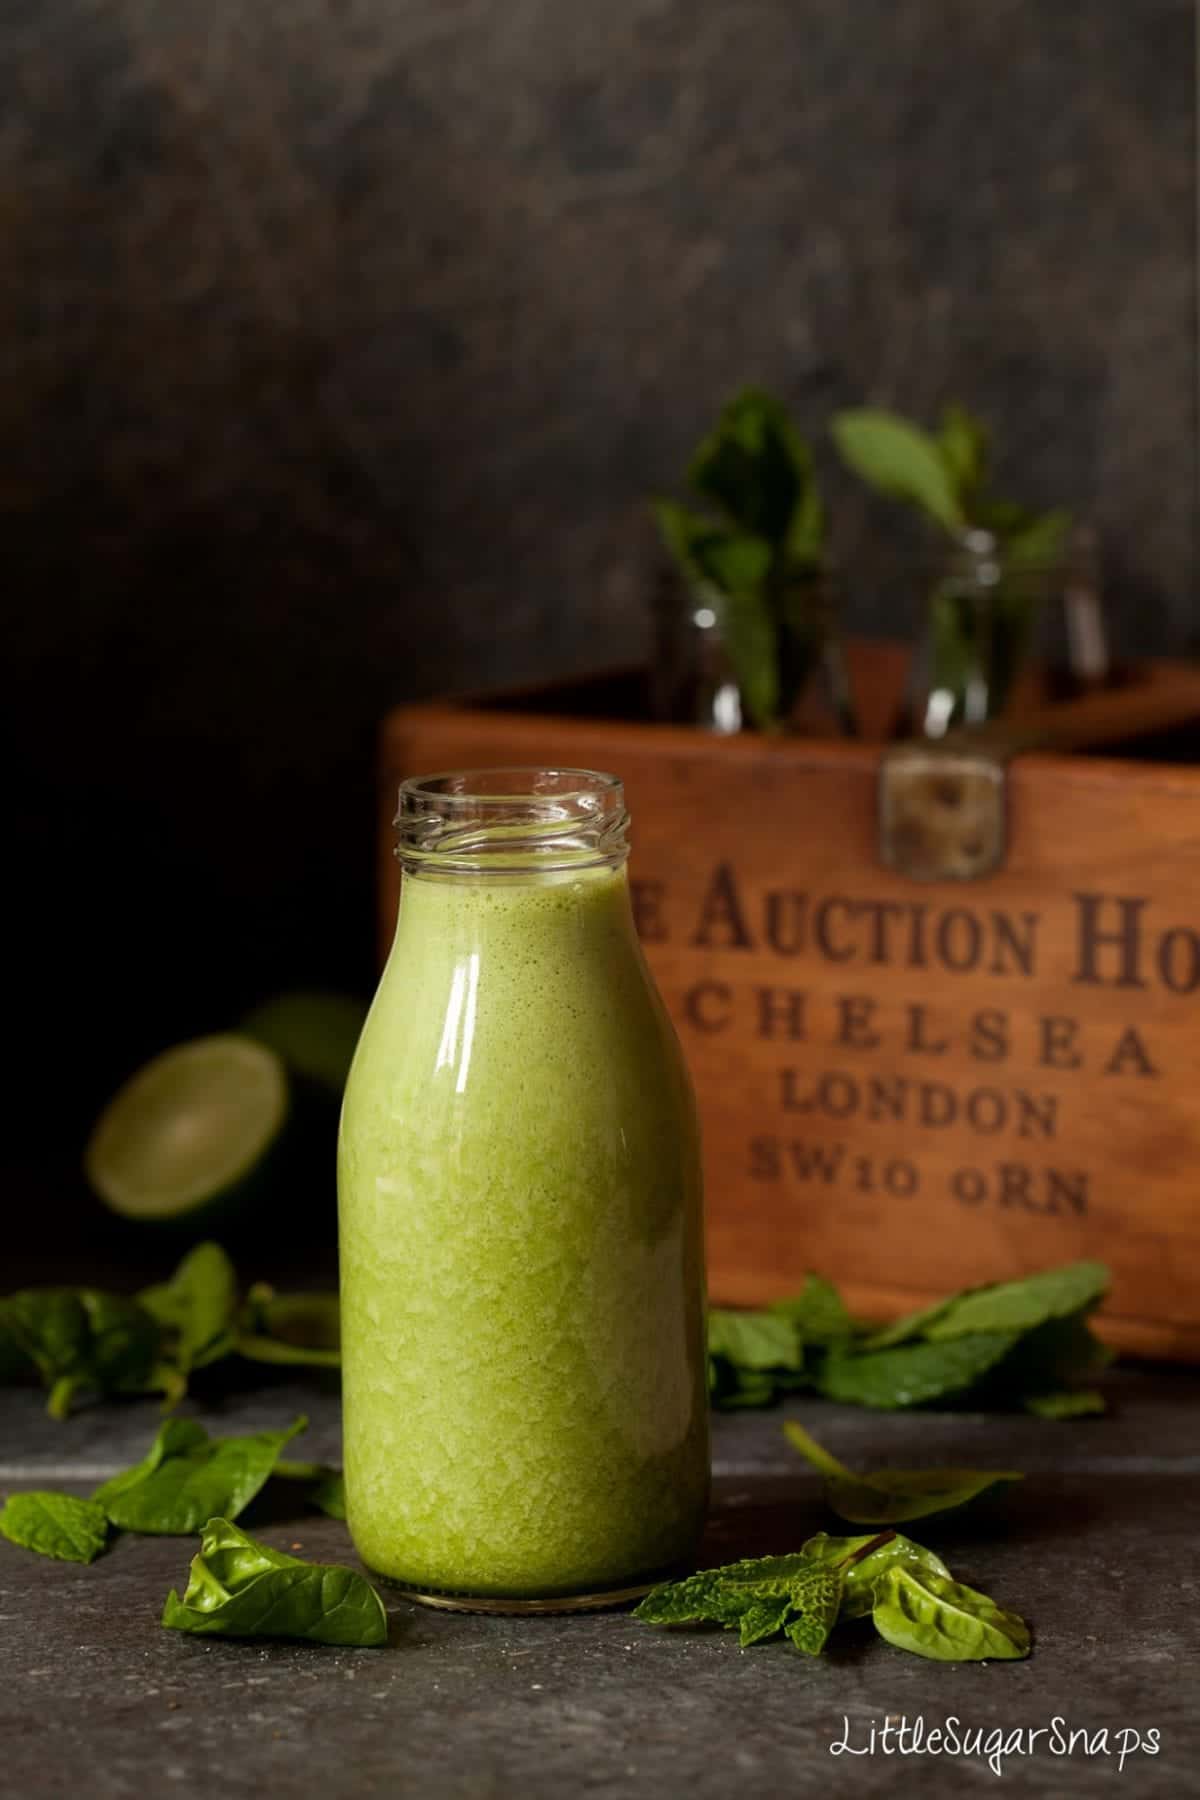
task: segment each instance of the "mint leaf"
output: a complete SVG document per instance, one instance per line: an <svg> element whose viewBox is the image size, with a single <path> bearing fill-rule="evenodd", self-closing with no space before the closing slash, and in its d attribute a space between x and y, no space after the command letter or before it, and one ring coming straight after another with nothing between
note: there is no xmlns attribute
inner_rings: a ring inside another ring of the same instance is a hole
<svg viewBox="0 0 1200 1800"><path fill-rule="evenodd" d="M740 1646L744 1649L779 1635L785 1627L791 1608L790 1597L784 1596L756 1601L741 1614L738 1624Z"/></svg>
<svg viewBox="0 0 1200 1800"><path fill-rule="evenodd" d="M174 1589L167 1598L162 1620L163 1627L194 1633L235 1637L286 1638L337 1646L374 1647L387 1642L387 1617L380 1595L362 1576L346 1567L307 1563L256 1542L224 1518L214 1517L203 1528L201 1551L192 1560L188 1585L182 1600Z"/></svg>
<svg viewBox="0 0 1200 1800"><path fill-rule="evenodd" d="M818 1654L839 1614L845 1571L826 1560L795 1554L744 1560L657 1587L637 1607L633 1616L649 1624L674 1626L716 1622L726 1629L738 1628L743 1648L783 1633L808 1654Z"/></svg>
<svg viewBox="0 0 1200 1800"><path fill-rule="evenodd" d="M815 1377L818 1390L829 1398L889 1411L963 1396L1014 1347L1020 1336L1016 1331L977 1332L948 1342L922 1342L860 1353L836 1346L828 1352Z"/></svg>
<svg viewBox="0 0 1200 1800"><path fill-rule="evenodd" d="M799 1369L803 1364L803 1345L795 1325L790 1318L774 1312L760 1312L710 1308L708 1316L708 1344L710 1356L723 1356L741 1368L750 1370Z"/></svg>
<svg viewBox="0 0 1200 1800"><path fill-rule="evenodd" d="M0 1532L13 1543L49 1557L87 1564L93 1561L106 1544L109 1524L102 1509L93 1502L53 1491L27 1491L11 1495L0 1513Z"/></svg>
<svg viewBox="0 0 1200 1800"><path fill-rule="evenodd" d="M900 1534L892 1534L887 1542L879 1545L877 1536L831 1537L822 1531L802 1545L802 1553L809 1559L844 1568L844 1583L840 1618L853 1619L870 1614L874 1603L876 1585L881 1575L894 1564L906 1564L948 1578L951 1572L935 1553ZM870 1545L879 1546L864 1555Z"/></svg>
<svg viewBox="0 0 1200 1800"><path fill-rule="evenodd" d="M895 1646L933 1660L946 1661L1025 1658L1029 1653L1031 1640L1027 1624L1019 1615L1005 1611L985 1594L950 1579L906 1564L898 1564L887 1570L879 1580L872 1615L880 1635Z"/></svg>
<svg viewBox="0 0 1200 1800"><path fill-rule="evenodd" d="M155 1535L184 1535L198 1529L204 1520L217 1516L234 1519L265 1485L285 1444L305 1428L307 1421L301 1416L286 1430L211 1440L198 1425L185 1432L177 1429L191 1422L173 1422L177 1433L169 1437L170 1425L160 1433L143 1463L103 1484L93 1497L114 1525L132 1532Z"/></svg>
<svg viewBox="0 0 1200 1800"><path fill-rule="evenodd" d="M932 1318L922 1327L922 1335L929 1341L941 1341L979 1332L1026 1331L1047 1322L1097 1305L1107 1292L1111 1278L1109 1269L1100 1262L1080 1262L1057 1267L1017 1280L979 1288L947 1302L937 1317Z"/></svg>
<svg viewBox="0 0 1200 1800"><path fill-rule="evenodd" d="M798 1577L789 1590L789 1615L785 1628L786 1634L795 1646L806 1654L814 1656L820 1653L838 1617L841 1605L844 1578L841 1572L835 1569L818 1566Z"/></svg>
<svg viewBox="0 0 1200 1800"><path fill-rule="evenodd" d="M936 441L918 427L894 413L879 409L863 408L840 412L832 420L831 433L841 458L857 474L884 495L913 502L944 527L956 532L966 523L953 478Z"/></svg>
<svg viewBox="0 0 1200 1800"><path fill-rule="evenodd" d="M852 1337L856 1327L837 1290L832 1283L817 1275L809 1274L801 1291L794 1296L775 1302L770 1310L790 1320L804 1343L827 1345Z"/></svg>

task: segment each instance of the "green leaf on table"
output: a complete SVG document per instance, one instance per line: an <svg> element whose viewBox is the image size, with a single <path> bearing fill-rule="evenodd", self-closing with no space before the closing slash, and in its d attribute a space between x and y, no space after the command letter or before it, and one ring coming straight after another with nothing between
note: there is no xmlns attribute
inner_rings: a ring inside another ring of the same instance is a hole
<svg viewBox="0 0 1200 1800"><path fill-rule="evenodd" d="M901 1562L887 1570L878 1581L872 1615L880 1635L895 1646L933 1660L946 1661L1025 1658L1030 1650L1030 1633L1024 1619L999 1607L990 1597L949 1578Z"/></svg>
<svg viewBox="0 0 1200 1800"><path fill-rule="evenodd" d="M927 1326L938 1319L956 1304L961 1295L950 1295L901 1317L885 1327L872 1331L860 1341L858 1348L864 1353L879 1349L887 1349L923 1338ZM964 1294L979 1290L969 1289Z"/></svg>
<svg viewBox="0 0 1200 1800"><path fill-rule="evenodd" d="M856 1328L837 1290L830 1282L815 1274L809 1274L802 1289L795 1295L773 1303L770 1311L791 1320L804 1344L830 1345L852 1337Z"/></svg>
<svg viewBox="0 0 1200 1800"><path fill-rule="evenodd" d="M855 473L884 495L913 502L943 526L957 532L965 522L954 480L937 442L928 433L898 415L882 409L862 408L840 412L832 421L831 432L840 456Z"/></svg>
<svg viewBox="0 0 1200 1800"><path fill-rule="evenodd" d="M779 1392L812 1385L805 1368L805 1348L796 1323L783 1312L711 1308L709 1312L709 1382L712 1404L721 1410L770 1405Z"/></svg>
<svg viewBox="0 0 1200 1800"><path fill-rule="evenodd" d="M982 1404L1025 1404L1033 1395L1059 1392L1072 1383L1096 1376L1111 1360L1111 1353L1092 1332L1087 1318L1108 1291L1109 1271L1102 1263L1080 1262L1045 1270L1019 1280L973 1287L911 1314L861 1341L856 1349L864 1365L877 1355L910 1355L923 1363L930 1360L919 1353L977 1341L1000 1333L1010 1338L1008 1349L981 1373L969 1392ZM860 1371L863 1380L872 1380L883 1364ZM842 1371L833 1377L851 1384L855 1377ZM1073 1416L1065 1404L1058 1417Z"/></svg>
<svg viewBox="0 0 1200 1800"><path fill-rule="evenodd" d="M0 1336L24 1362L34 1367L50 1391L48 1409L54 1418L66 1418L78 1393L92 1391L100 1394L144 1392L169 1385L169 1377L160 1364L161 1327L151 1314L133 1299L88 1288L22 1289L0 1300Z"/></svg>
<svg viewBox="0 0 1200 1800"><path fill-rule="evenodd" d="M744 1649L777 1636L783 1631L788 1621L792 1602L788 1595L755 1601L737 1619L740 1647Z"/></svg>
<svg viewBox="0 0 1200 1800"><path fill-rule="evenodd" d="M816 1374L816 1387L828 1398L885 1410L894 1410L958 1398L968 1393L1016 1345L1020 1334L1015 1331L978 1332L949 1341L904 1343L892 1348L863 1351L835 1346L827 1353Z"/></svg>
<svg viewBox="0 0 1200 1800"><path fill-rule="evenodd" d="M805 1654L814 1656L820 1653L839 1615L844 1582L843 1573L836 1569L818 1567L797 1578L789 1590L789 1614L784 1630L791 1642Z"/></svg>
<svg viewBox="0 0 1200 1800"><path fill-rule="evenodd" d="M204 1527L200 1552L192 1559L188 1584L182 1600L174 1589L166 1600L162 1626L187 1632L243 1638L285 1638L336 1646L373 1647L387 1643L387 1616L380 1596L363 1576L346 1567L310 1563L271 1549L251 1538L225 1518L212 1517Z"/></svg>
<svg viewBox="0 0 1200 1800"><path fill-rule="evenodd" d="M879 1545L876 1534L852 1537L832 1537L822 1531L802 1545L802 1554L826 1565L844 1566L844 1586L840 1617L847 1620L862 1617L872 1612L876 1584L884 1572L897 1563L912 1566L949 1579L950 1571L935 1553L901 1534L892 1534L887 1542ZM879 1546L864 1555L872 1543Z"/></svg>
<svg viewBox="0 0 1200 1800"><path fill-rule="evenodd" d="M309 1492L304 1496L308 1502L331 1517L346 1520L344 1480L342 1471L325 1464L299 1462L279 1458L272 1472L272 1477L310 1483Z"/></svg>
<svg viewBox="0 0 1200 1800"><path fill-rule="evenodd" d="M91 1501L53 1491L27 1491L10 1495L0 1514L0 1532L13 1543L49 1557L86 1564L92 1562L105 1546L108 1533L108 1522L103 1509Z"/></svg>
<svg viewBox="0 0 1200 1800"><path fill-rule="evenodd" d="M330 1470L317 1484L309 1495L309 1500L330 1517L344 1521L347 1517L344 1478L342 1471Z"/></svg>
<svg viewBox="0 0 1200 1800"><path fill-rule="evenodd" d="M708 1315L708 1346L710 1355L724 1357L742 1368L751 1370L798 1369L803 1365L803 1345L796 1326L788 1316L772 1311L764 1312L710 1307Z"/></svg>
<svg viewBox="0 0 1200 1800"><path fill-rule="evenodd" d="M1085 1261L1052 1268L1018 1280L981 1287L945 1302L936 1317L928 1318L921 1328L921 1336L930 1341L940 1341L982 1332L1024 1332L1048 1322L1097 1305L1109 1289L1110 1270L1101 1262Z"/></svg>
<svg viewBox="0 0 1200 1800"><path fill-rule="evenodd" d="M308 1424L302 1416L285 1430L212 1439L196 1424L187 1432L179 1430L192 1422L171 1420L158 1435L144 1462L103 1484L93 1497L114 1525L131 1532L156 1535L184 1535L199 1529L205 1520L213 1517L236 1518L259 1492L273 1472L283 1447Z"/></svg>
<svg viewBox="0 0 1200 1800"><path fill-rule="evenodd" d="M710 1400L714 1408L721 1410L755 1409L769 1407L778 1397L777 1372L744 1370L722 1358L708 1358ZM795 1376L797 1385L803 1385L803 1377Z"/></svg>
<svg viewBox="0 0 1200 1800"><path fill-rule="evenodd" d="M189 1419L169 1419L160 1427L146 1454L140 1462L108 1479L92 1496L94 1502L103 1506L119 1495L137 1487L156 1471L166 1459L182 1457L192 1452L209 1446L210 1440L207 1432L197 1421Z"/></svg>
<svg viewBox="0 0 1200 1800"><path fill-rule="evenodd" d="M790 1420L783 1428L788 1440L812 1465L826 1475L825 1495L832 1512L852 1523L886 1525L902 1523L955 1510L1003 1489L1024 1477L1014 1471L983 1471L953 1467L907 1470L885 1468L864 1476L856 1475L831 1455L798 1423Z"/></svg>
<svg viewBox="0 0 1200 1800"><path fill-rule="evenodd" d="M1049 1419L1066 1419L1103 1414L1108 1408L1104 1395L1095 1389L1066 1389L1026 1395L1023 1401L1024 1409L1037 1416Z"/></svg>
<svg viewBox="0 0 1200 1800"><path fill-rule="evenodd" d="M672 1626L715 1623L740 1632L744 1647L783 1632L810 1655L818 1653L838 1615L844 1576L843 1570L824 1561L797 1554L745 1560L702 1572L678 1582L659 1584L635 1609L634 1616L647 1624Z"/></svg>
<svg viewBox="0 0 1200 1800"><path fill-rule="evenodd" d="M1000 1399L1028 1406L1041 1395L1061 1394L1076 1384L1093 1380L1111 1364L1115 1353L1095 1336L1089 1325L1087 1307L1077 1313L1049 1320L1023 1334L1010 1354L998 1365L988 1383ZM1063 1405L1057 1410L1057 1417L1083 1416L1084 1412L1104 1410L1103 1397L1091 1389L1092 1399L1086 1408L1073 1412Z"/></svg>
<svg viewBox="0 0 1200 1800"><path fill-rule="evenodd" d="M214 1242L200 1243L184 1257L168 1281L146 1288L138 1296L139 1301L159 1322L167 1334L170 1357L185 1378L191 1369L205 1366L232 1352L234 1346L238 1299L236 1272L226 1252Z"/></svg>

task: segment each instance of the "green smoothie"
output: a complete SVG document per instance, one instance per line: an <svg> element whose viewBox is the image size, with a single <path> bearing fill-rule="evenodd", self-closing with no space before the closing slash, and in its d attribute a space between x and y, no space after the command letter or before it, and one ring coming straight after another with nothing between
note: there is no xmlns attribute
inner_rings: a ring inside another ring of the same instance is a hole
<svg viewBox="0 0 1200 1800"><path fill-rule="evenodd" d="M419 1590L515 1600L589 1594L636 1583L692 1555L705 1515L709 1480L699 1156L693 1099L674 1032L649 976L635 935L621 862L575 872L406 875L395 943L355 1059L344 1102L339 1161L346 1485L351 1536L369 1569Z"/></svg>

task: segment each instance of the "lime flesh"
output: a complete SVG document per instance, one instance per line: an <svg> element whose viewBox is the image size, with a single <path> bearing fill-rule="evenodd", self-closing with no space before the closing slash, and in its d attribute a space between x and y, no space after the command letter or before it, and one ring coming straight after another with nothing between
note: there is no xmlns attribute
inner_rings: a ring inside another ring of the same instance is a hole
<svg viewBox="0 0 1200 1800"><path fill-rule="evenodd" d="M217 1201L228 1202L254 1177L281 1136L288 1113L288 1083L281 1059L263 1044L230 1033L207 1037L173 1047L146 1064L121 1088L100 1115L85 1152L85 1171L95 1191L114 1213L135 1220L178 1220Z"/></svg>

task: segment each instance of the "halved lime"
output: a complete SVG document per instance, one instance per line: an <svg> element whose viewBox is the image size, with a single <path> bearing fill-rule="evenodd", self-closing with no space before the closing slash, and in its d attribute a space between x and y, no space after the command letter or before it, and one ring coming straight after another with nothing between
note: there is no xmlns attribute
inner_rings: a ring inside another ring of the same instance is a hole
<svg viewBox="0 0 1200 1800"><path fill-rule="evenodd" d="M85 1171L96 1192L113 1212L129 1220L198 1225L216 1211L223 1214L241 1210L283 1136L289 1110L288 1080L281 1058L264 1045L244 1036L229 1034L201 1038L167 1050L137 1071L106 1106L95 1126L85 1152Z"/></svg>
<svg viewBox="0 0 1200 1800"><path fill-rule="evenodd" d="M362 1001L340 993L315 990L283 993L263 1002L242 1020L239 1030L272 1048L281 1058L291 1075L340 1101L367 1009Z"/></svg>

